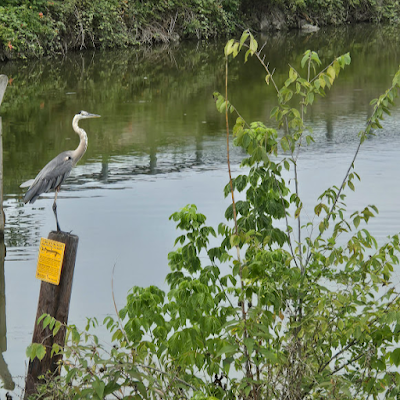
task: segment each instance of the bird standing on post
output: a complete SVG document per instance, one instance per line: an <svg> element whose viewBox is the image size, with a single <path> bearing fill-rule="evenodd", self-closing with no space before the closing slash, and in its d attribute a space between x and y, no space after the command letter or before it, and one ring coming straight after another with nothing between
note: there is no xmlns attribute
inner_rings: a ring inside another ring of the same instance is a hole
<svg viewBox="0 0 400 400"><path fill-rule="evenodd" d="M39 196L43 193L49 192L51 190L55 190L55 196L53 206L53 211L56 219L57 231L61 231L57 215L57 206L56 202L58 193L61 185L69 175L72 169L78 162L86 151L88 143L87 133L77 125L81 119L93 118L97 118L101 115L92 114L85 111L81 111L75 115L72 122L72 126L74 130L80 137L80 142L77 149L63 152L50 161L39 173L35 179L24 182L21 187L29 187L29 188L24 197L24 203L34 203Z"/></svg>

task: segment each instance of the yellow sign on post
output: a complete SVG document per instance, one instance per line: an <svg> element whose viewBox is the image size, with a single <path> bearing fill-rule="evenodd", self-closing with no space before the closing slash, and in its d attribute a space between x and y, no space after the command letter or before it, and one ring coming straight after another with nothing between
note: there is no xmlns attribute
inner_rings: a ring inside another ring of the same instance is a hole
<svg viewBox="0 0 400 400"><path fill-rule="evenodd" d="M55 285L59 285L64 254L66 244L45 238L41 238L37 267L36 274L36 278L53 284Z"/></svg>

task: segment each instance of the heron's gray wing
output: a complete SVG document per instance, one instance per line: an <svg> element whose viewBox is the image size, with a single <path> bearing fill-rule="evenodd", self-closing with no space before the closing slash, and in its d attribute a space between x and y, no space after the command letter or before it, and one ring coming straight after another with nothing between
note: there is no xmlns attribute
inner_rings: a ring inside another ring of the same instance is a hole
<svg viewBox="0 0 400 400"><path fill-rule="evenodd" d="M29 180L24 182L18 187L22 188L29 187L33 184L34 180L35 179L31 179Z"/></svg>
<svg viewBox="0 0 400 400"><path fill-rule="evenodd" d="M24 203L34 203L37 198L42 194L55 189L61 185L69 175L73 166L72 151L67 151L58 155L52 160L41 170L24 196Z"/></svg>

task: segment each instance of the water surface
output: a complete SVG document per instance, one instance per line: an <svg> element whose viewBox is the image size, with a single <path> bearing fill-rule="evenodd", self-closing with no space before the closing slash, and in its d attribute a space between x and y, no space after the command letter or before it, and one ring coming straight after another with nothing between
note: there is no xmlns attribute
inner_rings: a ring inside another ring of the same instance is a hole
<svg viewBox="0 0 400 400"><path fill-rule="evenodd" d="M216 111L212 95L214 91L223 92L225 75L223 52L224 43L183 43L175 48L156 48L144 51L91 52L71 54L66 57L0 65L0 73L7 74L11 80L2 105L4 161L4 207L7 220L5 237L7 249L5 267L7 326L7 349L3 356L13 377L23 376L26 368L25 348L31 341L40 283L34 278L39 240L56 227L52 211L53 194L45 194L33 205L23 205L20 183L34 176L49 160L62 151L77 147L78 138L71 128L72 116L81 109L102 115L102 119L80 122L89 135L89 149L63 187L59 197L58 210L61 227L80 236L70 311L70 322L83 327L87 316L101 319L115 312L112 300L111 277L115 264L114 293L118 307L123 307L127 291L134 285L157 285L165 288L164 280L168 270L167 256L178 233L168 217L182 206L193 202L208 218L208 223L216 227L229 203L223 196L222 188L227 183L226 148L224 117ZM317 196L329 185L340 185L357 145L357 133L364 127L371 110L369 102L387 89L400 62L398 33L389 27L358 26L354 28L328 29L305 35L294 31L289 34L262 38L266 43L264 51L277 82L284 82L288 64L299 69L303 52L307 49L317 50L325 66L334 57L350 51L353 63L341 75L325 99L316 103L309 111L307 119L314 132L315 143L300 154L300 191L310 220ZM351 211L372 203L380 209L380 217L370 223L370 228L380 241L399 230L400 218L398 203L400 183L398 164L400 157L399 108L384 124L384 130L364 143L355 170L363 177L355 193L349 193L348 204ZM229 64L229 98L247 121L261 120L269 124L268 116L276 101L273 88L265 84L265 70L252 58L245 65L240 59ZM234 174L238 173L242 152L234 148L231 153Z"/></svg>

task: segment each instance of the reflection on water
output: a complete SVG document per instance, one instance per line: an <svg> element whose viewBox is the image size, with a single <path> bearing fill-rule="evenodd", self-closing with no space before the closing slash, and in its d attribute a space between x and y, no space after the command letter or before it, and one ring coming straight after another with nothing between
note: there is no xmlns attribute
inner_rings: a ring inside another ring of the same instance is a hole
<svg viewBox="0 0 400 400"><path fill-rule="evenodd" d="M196 43L169 49L161 48L149 53L132 51L73 54L69 58L34 61L30 64L8 63L1 68L12 79L2 106L5 137L5 168L13 173L6 174L5 193L18 193L19 183L27 177L35 176L45 162L64 150L76 147L77 137L71 128L72 116L81 109L101 114L102 120L86 122L84 126L89 136L89 148L83 162L104 157L143 153L157 159L158 148L179 150L187 140L194 140L199 147L205 139L219 137L223 132L223 117L216 112L212 96L214 90L222 91L224 82L223 43L202 44ZM350 125L357 123L362 126L370 111L369 101L380 94L389 84L393 73L400 60L398 35L385 27L357 29L322 30L316 34L302 35L294 33L265 37L266 44L264 52L277 81L284 82L288 64L298 68L304 51L309 48L317 50L324 64L329 63L334 56L350 51L353 63L343 71L329 95L310 109L308 117L312 125L323 123L327 128L341 118L349 119ZM264 83L264 71L255 60L250 59L246 65L238 60L230 64L230 98L247 120L266 120L270 110L275 104L275 92Z"/></svg>
<svg viewBox="0 0 400 400"><path fill-rule="evenodd" d="M4 240L0 240L0 378L3 383L4 388L8 390L14 390L15 386L13 379L9 370L6 362L4 359L3 353L7 351L7 338L6 315L6 307L5 284L5 277L4 268L6 252L6 248L4 242Z"/></svg>
<svg viewBox="0 0 400 400"><path fill-rule="evenodd" d="M33 205L23 206L20 183L34 176L49 160L62 151L75 148L79 141L71 126L72 116L81 109L102 115L101 119L87 121L82 125L90 137L88 150L63 187L57 202L60 224L80 237L69 321L83 327L86 316L102 317L113 313L110 285L112 266L117 265L114 279L115 295L118 307L122 307L128 290L134 285L165 285L164 278L168 271L167 256L177 235L174 224L168 220L169 215L188 203L196 203L213 227L222 221L229 199L223 199L222 190L227 181L224 117L215 110L212 92L224 90L223 43L188 43L175 48L158 48L150 52L130 51L72 54L65 58L0 65L0 73L6 73L11 79L2 106L3 130L7 259L5 264L8 332L8 350L4 355L13 376L24 374L25 350L31 338L39 289L34 272L39 240L55 227L52 209L53 194L45 194ZM387 89L400 61L400 35L390 27L321 29L318 33L305 35L296 33L266 37L264 51L278 82L284 82L288 64L298 68L304 51L309 48L318 51L324 65L335 56L350 51L353 64L341 73L332 90L309 110L307 119L316 141L300 155L301 194L305 205L304 210L311 215L317 197L329 185L339 185L357 144L357 133L364 127L371 110L369 101ZM381 211L380 217L369 224L379 239L398 230L400 218L396 199L400 196L397 169L400 149L399 114L396 110L385 124L385 130L364 143L356 168L363 178L355 193L349 193L348 202L351 211L374 202ZM265 71L251 58L246 65L239 61L230 62L229 97L245 119L266 121L275 101L273 90L264 83ZM235 175L243 155L239 149L232 149L231 158Z"/></svg>

